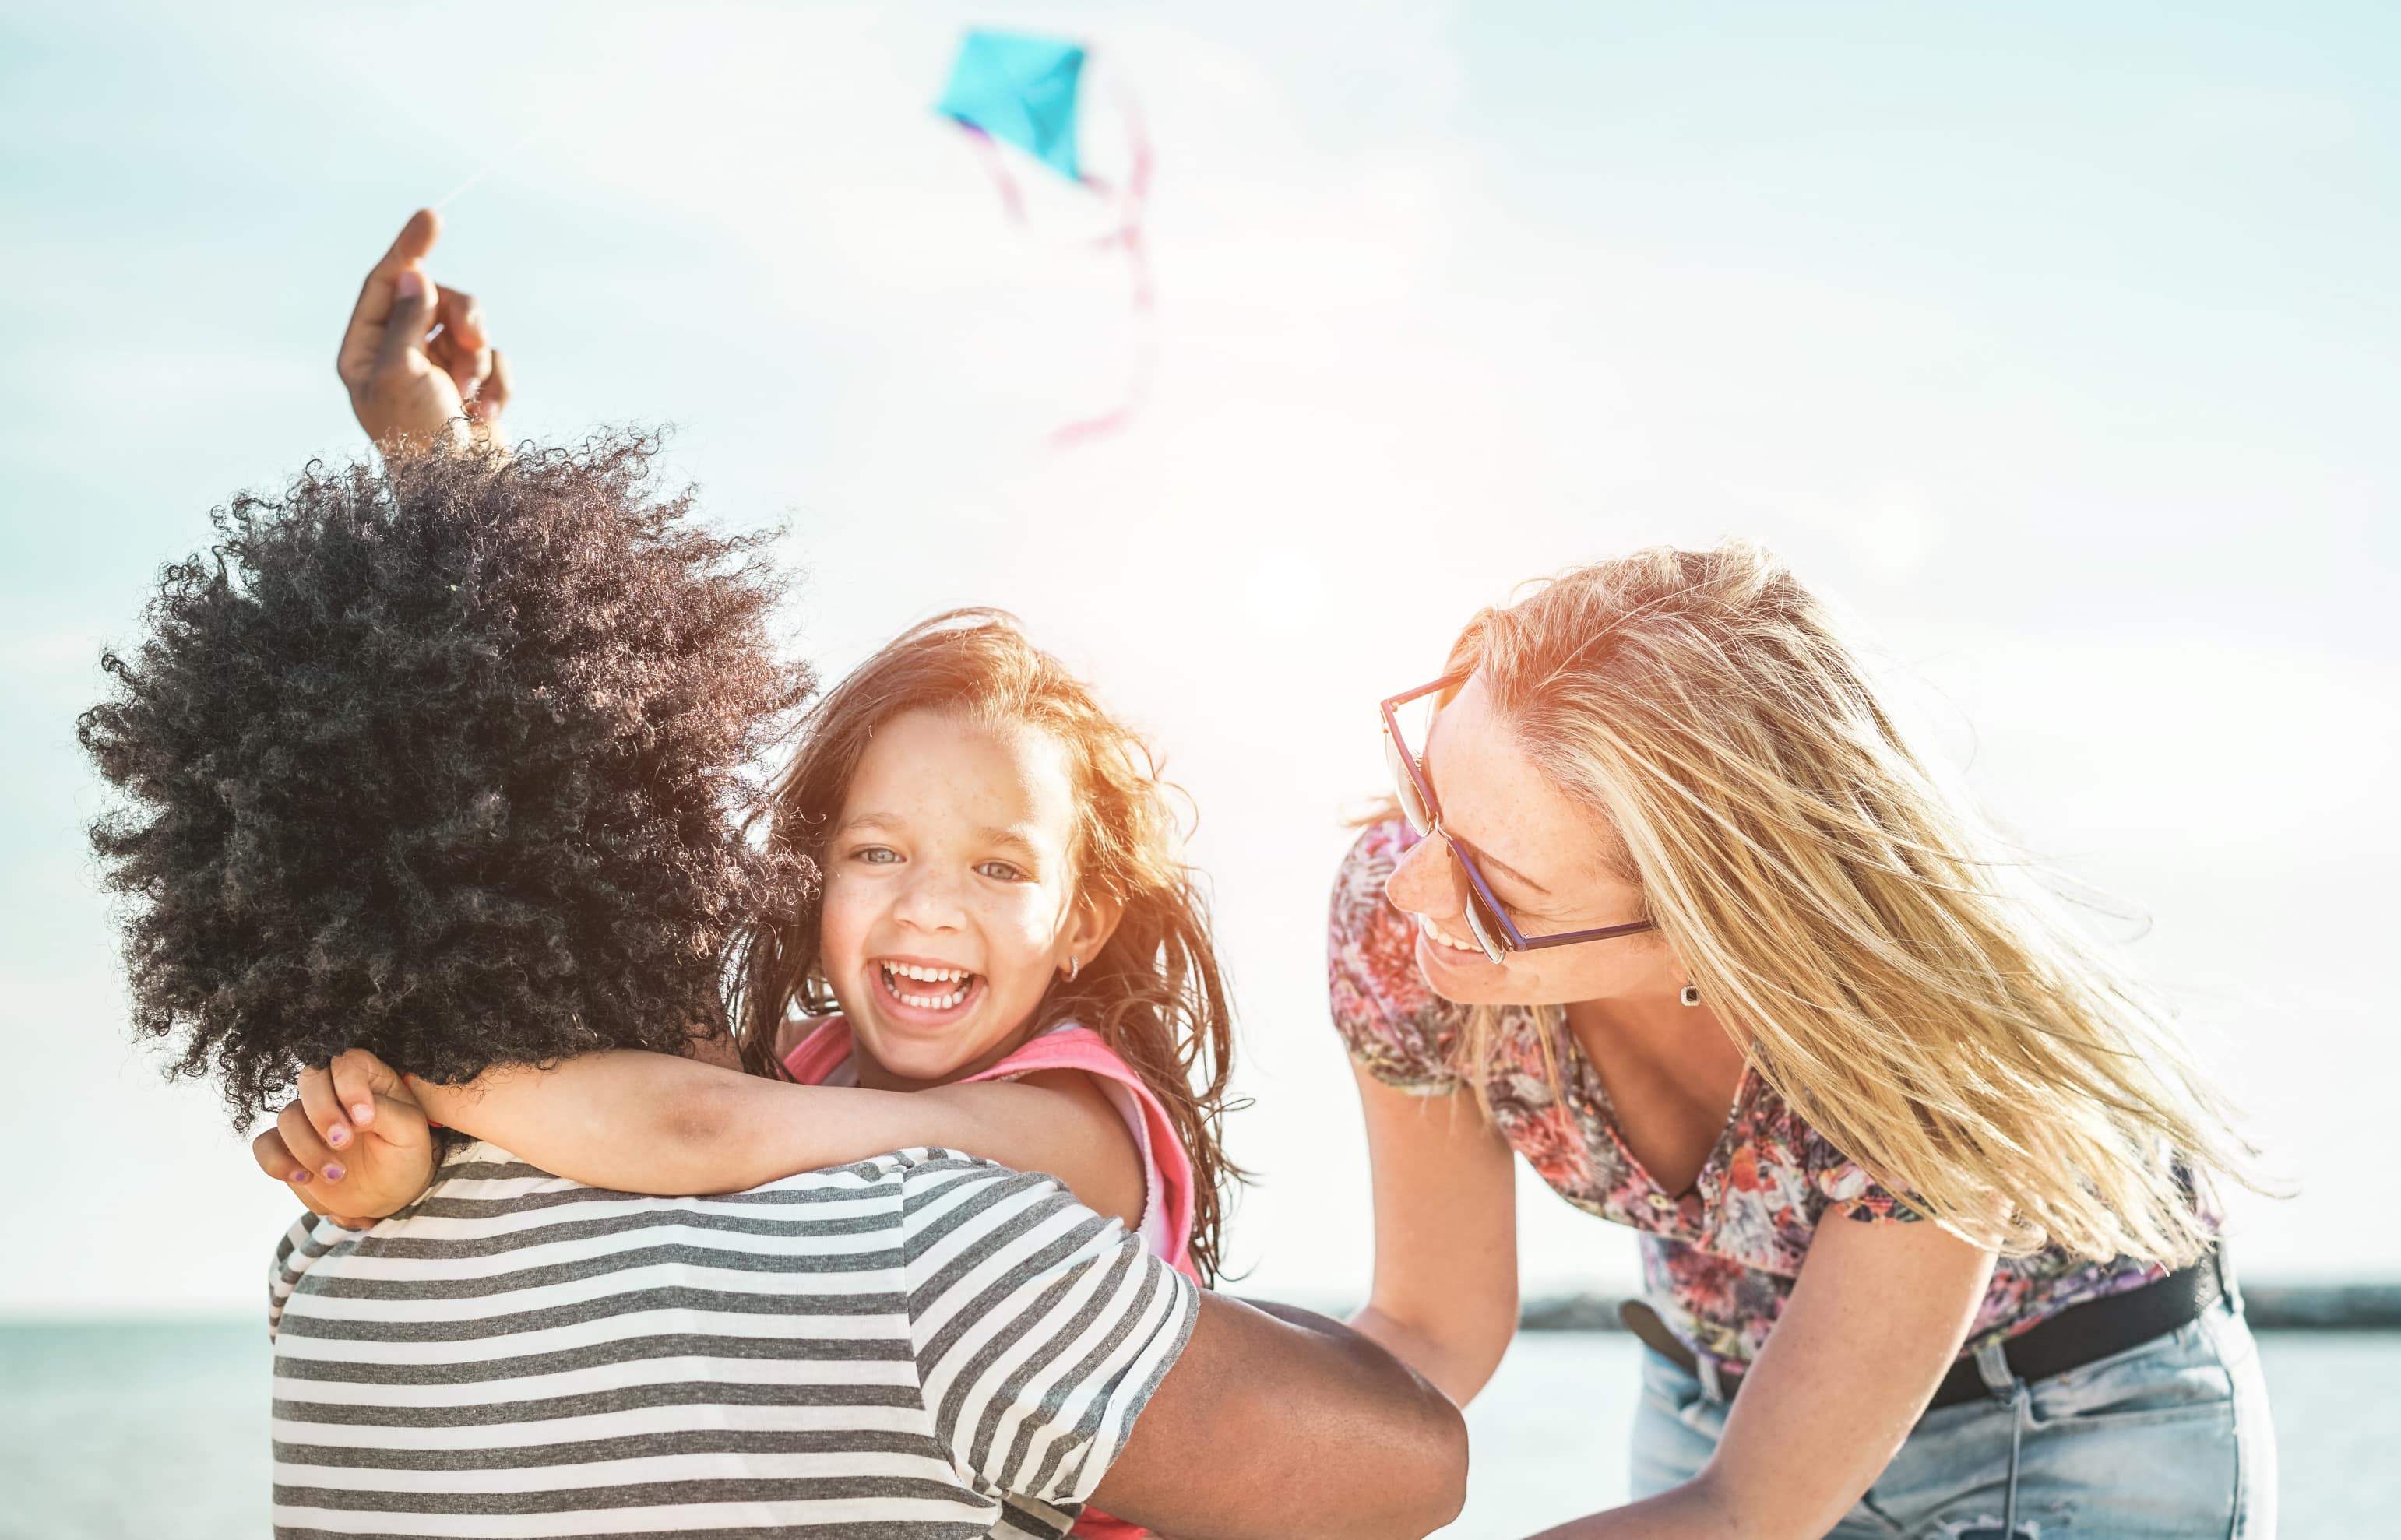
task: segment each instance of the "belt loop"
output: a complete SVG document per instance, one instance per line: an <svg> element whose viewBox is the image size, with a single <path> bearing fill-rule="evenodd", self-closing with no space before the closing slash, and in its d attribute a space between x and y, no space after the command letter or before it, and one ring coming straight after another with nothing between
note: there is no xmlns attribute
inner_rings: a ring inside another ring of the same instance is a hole
<svg viewBox="0 0 2401 1540"><path fill-rule="evenodd" d="M2009 1399L2019 1383L2018 1378L2006 1360L2006 1340L1996 1339L1982 1345L1975 1351L1974 1360L1980 1375L1988 1390L1997 1399Z"/></svg>
<svg viewBox="0 0 2401 1540"><path fill-rule="evenodd" d="M1726 1399L1717 1362L1712 1354L1703 1351L1695 1354L1695 1376L1701 1386L1705 1399L1713 1404L1723 1405Z"/></svg>
<svg viewBox="0 0 2401 1540"><path fill-rule="evenodd" d="M2005 1540L2019 1540L2016 1514L2023 1437L2030 1409L2030 1387L2007 1363L2005 1340L1997 1338L1980 1346L1973 1355L1978 1373L1996 1402L2006 1407L2010 1420L2010 1438L2002 1532Z"/></svg>
<svg viewBox="0 0 2401 1540"><path fill-rule="evenodd" d="M2010 1399L2011 1421L2010 1449L2002 1532L2005 1540L2020 1540L2016 1518L2023 1434L2027 1424L2030 1406L2030 1389L2021 1379L2014 1384Z"/></svg>

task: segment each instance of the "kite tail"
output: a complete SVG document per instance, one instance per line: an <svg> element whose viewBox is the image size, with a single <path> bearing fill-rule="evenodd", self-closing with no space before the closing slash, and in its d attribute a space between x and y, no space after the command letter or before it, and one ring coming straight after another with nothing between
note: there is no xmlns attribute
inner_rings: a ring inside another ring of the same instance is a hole
<svg viewBox="0 0 2401 1540"><path fill-rule="evenodd" d="M1137 344L1134 368L1124 397L1117 407L1101 416L1066 424L1050 434L1051 446L1061 450L1116 433L1131 422L1147 402L1158 352L1155 290L1145 225L1154 157L1141 116L1130 100L1123 102L1132 161L1121 198L1118 228L1096 242L1101 249L1118 248L1126 253ZM1089 176L1083 179L1102 192L1108 191L1107 184Z"/></svg>
<svg viewBox="0 0 2401 1540"><path fill-rule="evenodd" d="M985 129L960 117L954 120L976 145L980 156L997 188L1012 222L1022 225L1027 221L1022 194L996 145Z"/></svg>

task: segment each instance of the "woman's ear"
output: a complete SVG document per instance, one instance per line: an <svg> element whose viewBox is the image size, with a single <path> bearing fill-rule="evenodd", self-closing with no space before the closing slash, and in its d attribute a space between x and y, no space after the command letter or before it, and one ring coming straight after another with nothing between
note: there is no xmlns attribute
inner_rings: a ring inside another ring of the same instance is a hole
<svg viewBox="0 0 2401 1540"><path fill-rule="evenodd" d="M1123 917L1123 903L1112 897L1079 899L1061 935L1063 953L1059 966L1064 970L1070 958L1078 965L1089 965L1110 938Z"/></svg>

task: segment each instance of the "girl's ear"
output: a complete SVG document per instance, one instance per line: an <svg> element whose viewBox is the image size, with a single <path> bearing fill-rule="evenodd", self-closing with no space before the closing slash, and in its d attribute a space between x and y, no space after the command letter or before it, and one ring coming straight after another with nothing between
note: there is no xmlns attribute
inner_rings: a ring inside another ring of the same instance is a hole
<svg viewBox="0 0 2401 1540"><path fill-rule="evenodd" d="M1102 897L1079 899L1061 936L1063 954L1058 964L1063 972L1069 959L1088 966L1111 937L1123 917L1123 904L1115 898Z"/></svg>

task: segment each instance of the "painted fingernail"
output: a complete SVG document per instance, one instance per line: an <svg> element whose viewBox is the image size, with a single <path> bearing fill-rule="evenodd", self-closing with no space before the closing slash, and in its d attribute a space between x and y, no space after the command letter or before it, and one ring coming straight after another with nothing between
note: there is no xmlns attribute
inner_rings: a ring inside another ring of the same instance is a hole
<svg viewBox="0 0 2401 1540"><path fill-rule="evenodd" d="M330 1182L339 1182L345 1175L345 1168L337 1164L329 1164L323 1170L323 1177Z"/></svg>
<svg viewBox="0 0 2401 1540"><path fill-rule="evenodd" d="M304 1168L295 1172L288 1179L293 1185L304 1185L310 1181L313 1174Z"/></svg>
<svg viewBox="0 0 2401 1540"><path fill-rule="evenodd" d="M335 1148L338 1149L346 1146L350 1139L350 1132L346 1125L336 1124L329 1128L326 1135L327 1142Z"/></svg>
<svg viewBox="0 0 2401 1540"><path fill-rule="evenodd" d="M414 268L406 268L395 279L395 296L402 299L412 299L420 296L424 291L424 280L422 275Z"/></svg>
<svg viewBox="0 0 2401 1540"><path fill-rule="evenodd" d="M355 1121L363 1125L370 1121L374 1111L371 1104L364 1103L354 1104L351 1110Z"/></svg>

